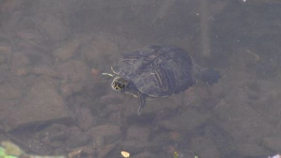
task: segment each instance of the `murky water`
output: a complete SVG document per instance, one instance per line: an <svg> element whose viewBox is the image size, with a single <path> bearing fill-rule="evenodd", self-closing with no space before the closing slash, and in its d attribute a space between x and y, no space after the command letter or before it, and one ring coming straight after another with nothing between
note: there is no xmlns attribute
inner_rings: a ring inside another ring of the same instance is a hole
<svg viewBox="0 0 281 158"><path fill-rule="evenodd" d="M1 0L0 5L0 132L0 142L7 140L16 144L28 154L47 155L61 155L72 158L77 157L122 158L121 151L129 152L132 158L193 158L197 156L201 158L266 158L281 152L280 118L281 108L281 57L280 52L281 3L277 0L236 0L230 1L216 0L212 1L204 0L115 0L43 0L33 1ZM137 116L138 99L112 90L109 82L102 80L100 73L105 72L111 73L110 66L121 58L123 54L153 44L179 46L189 52L195 62L203 68L211 67L219 71L222 77L217 84L210 86L200 82L182 93L166 98L149 100L141 115ZM6 148L5 142L2 147Z"/></svg>

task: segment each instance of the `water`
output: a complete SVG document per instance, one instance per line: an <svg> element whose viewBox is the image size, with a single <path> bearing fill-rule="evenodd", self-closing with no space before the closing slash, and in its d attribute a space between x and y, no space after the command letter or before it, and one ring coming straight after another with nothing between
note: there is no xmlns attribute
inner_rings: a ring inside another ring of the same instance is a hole
<svg viewBox="0 0 281 158"><path fill-rule="evenodd" d="M280 95L281 57L280 53L281 2L274 0L267 1L259 0L237 0L229 1L215 0L211 2L206 0L165 0L161 1L151 0L105 0L75 0L23 1L1 0L0 5L0 109L0 141L9 140L18 145L28 153L43 155L79 155L83 157L115 158L122 157L120 151L128 151L131 157L162 157L169 158L178 157L189 158L193 157L262 158L274 155L281 151ZM219 71L222 77L217 84L210 86L200 83L180 94L171 97L155 99L148 102L141 116L137 116L138 100L130 96L114 92L110 87L110 82L103 81L99 74L103 72L111 72L110 65L118 60L122 54L151 44L165 44L178 46L188 51L196 63L202 67L211 67Z"/></svg>

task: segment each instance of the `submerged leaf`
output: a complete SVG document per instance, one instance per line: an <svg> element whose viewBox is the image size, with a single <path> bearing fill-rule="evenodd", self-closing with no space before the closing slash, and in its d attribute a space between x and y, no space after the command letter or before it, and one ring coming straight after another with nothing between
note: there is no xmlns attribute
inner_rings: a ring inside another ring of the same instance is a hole
<svg viewBox="0 0 281 158"><path fill-rule="evenodd" d="M121 151L121 155L125 158L129 158L130 157L130 153L126 151Z"/></svg>

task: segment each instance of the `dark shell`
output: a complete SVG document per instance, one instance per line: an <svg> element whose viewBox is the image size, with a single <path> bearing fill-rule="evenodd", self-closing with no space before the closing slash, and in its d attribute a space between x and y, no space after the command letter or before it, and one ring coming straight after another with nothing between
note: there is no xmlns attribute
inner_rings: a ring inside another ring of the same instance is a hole
<svg viewBox="0 0 281 158"><path fill-rule="evenodd" d="M147 47L136 51L125 54L121 60L112 66L112 70L115 74L124 78L131 81L139 91L152 97L161 97L173 95L185 90L194 84L192 76L192 62L191 58L188 53L184 50L180 48L171 46L158 46L154 45L154 46Z"/></svg>

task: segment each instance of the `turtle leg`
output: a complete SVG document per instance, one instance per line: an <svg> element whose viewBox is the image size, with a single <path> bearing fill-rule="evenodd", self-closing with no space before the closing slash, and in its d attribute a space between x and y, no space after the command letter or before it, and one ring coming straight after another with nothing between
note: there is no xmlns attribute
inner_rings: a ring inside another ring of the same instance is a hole
<svg viewBox="0 0 281 158"><path fill-rule="evenodd" d="M144 94L140 92L138 92L139 107L137 112L138 114L139 115L140 115L145 105L145 94Z"/></svg>
<svg viewBox="0 0 281 158"><path fill-rule="evenodd" d="M101 75L104 80L108 81L114 77L114 75L112 74L106 73L102 73Z"/></svg>

